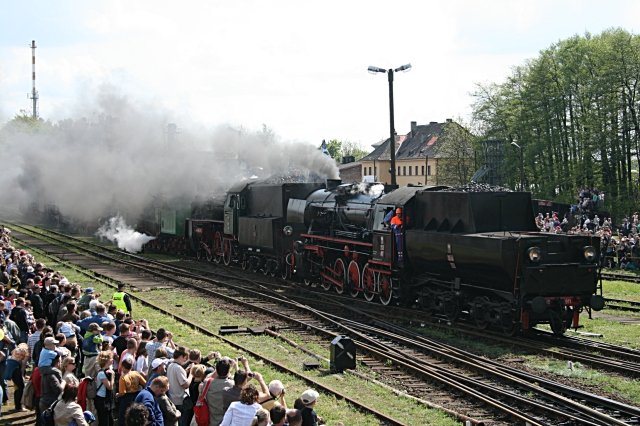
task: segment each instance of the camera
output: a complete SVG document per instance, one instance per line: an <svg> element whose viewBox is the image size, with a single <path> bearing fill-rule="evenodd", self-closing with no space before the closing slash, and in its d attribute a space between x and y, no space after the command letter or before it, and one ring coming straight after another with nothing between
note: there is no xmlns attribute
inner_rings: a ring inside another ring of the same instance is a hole
<svg viewBox="0 0 640 426"><path fill-rule="evenodd" d="M255 373L251 372L249 372L248 374L247 372L247 377L249 378L253 378L255 377Z"/></svg>

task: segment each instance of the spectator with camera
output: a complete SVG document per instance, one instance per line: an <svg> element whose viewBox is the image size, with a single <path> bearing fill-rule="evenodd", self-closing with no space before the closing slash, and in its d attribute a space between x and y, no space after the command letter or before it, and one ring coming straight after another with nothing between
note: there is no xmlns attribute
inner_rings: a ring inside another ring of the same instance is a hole
<svg viewBox="0 0 640 426"><path fill-rule="evenodd" d="M264 397L264 396L259 399L261 406L267 411L271 410L274 406L279 405L283 406L286 410L287 406L285 398L285 390L284 386L280 380L272 380L268 386L268 396Z"/></svg>
<svg viewBox="0 0 640 426"><path fill-rule="evenodd" d="M165 349L169 357L173 357L173 353L176 348L173 338L172 333L168 332L163 328L159 328L156 333L155 339L147 343L146 345L148 356L148 362L151 366L155 358L155 354L157 349L161 348Z"/></svg>
<svg viewBox="0 0 640 426"><path fill-rule="evenodd" d="M170 399L176 407L182 414L180 422L181 426L189 426L185 424L187 418L191 418L191 414L193 407L193 403L188 392L189 387L193 378L191 374L181 365L188 361L187 348L180 346L174 351L173 361L167 366L167 376L169 380L169 388L168 395Z"/></svg>
<svg viewBox="0 0 640 426"><path fill-rule="evenodd" d="M223 393L225 388L233 387L234 382L228 378L232 368L235 367L235 362L231 359L226 357L217 361L215 372L210 375L201 385L200 393L208 381L211 381L205 397L207 403L209 414L209 426L218 426L221 422L225 412L223 409Z"/></svg>

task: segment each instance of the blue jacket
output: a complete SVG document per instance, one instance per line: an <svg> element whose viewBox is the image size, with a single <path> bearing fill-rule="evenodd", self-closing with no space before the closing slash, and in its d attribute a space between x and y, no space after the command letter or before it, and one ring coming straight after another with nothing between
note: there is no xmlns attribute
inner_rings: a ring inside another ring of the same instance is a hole
<svg viewBox="0 0 640 426"><path fill-rule="evenodd" d="M105 316L100 316L96 314L79 321L76 323L81 329L82 333L85 333L88 329L89 325L92 323L96 323L101 326L103 322L108 322L110 321L109 317Z"/></svg>
<svg viewBox="0 0 640 426"><path fill-rule="evenodd" d="M163 416L158 403L155 399L154 396L149 387L148 387L138 393L134 402L143 404L149 411L149 426L164 426Z"/></svg>

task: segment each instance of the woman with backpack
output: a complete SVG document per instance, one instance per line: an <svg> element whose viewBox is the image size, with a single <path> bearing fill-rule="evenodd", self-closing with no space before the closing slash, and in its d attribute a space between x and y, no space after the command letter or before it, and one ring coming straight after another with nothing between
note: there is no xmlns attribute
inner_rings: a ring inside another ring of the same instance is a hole
<svg viewBox="0 0 640 426"><path fill-rule="evenodd" d="M53 411L54 415L55 426L69 426L73 420L77 426L88 426L82 409L76 400L78 393L78 386L74 383L67 383L62 393L61 398L56 405Z"/></svg>
<svg viewBox="0 0 640 426"><path fill-rule="evenodd" d="M112 417L113 401L112 392L114 388L115 375L112 368L113 360L113 353L109 351L101 351L98 356L98 361L99 370L96 376L96 396L94 400L100 426L113 426L113 415Z"/></svg>

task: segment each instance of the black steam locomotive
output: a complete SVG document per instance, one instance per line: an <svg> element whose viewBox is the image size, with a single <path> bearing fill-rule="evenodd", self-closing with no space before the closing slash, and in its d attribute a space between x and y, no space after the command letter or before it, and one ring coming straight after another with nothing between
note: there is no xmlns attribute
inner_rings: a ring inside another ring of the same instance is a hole
<svg viewBox="0 0 640 426"><path fill-rule="evenodd" d="M599 239L591 236L539 233L535 225L530 194L521 192L468 192L440 186L389 189L380 184L343 184L339 181L296 183L244 182L230 189L223 203L192 209L192 215L185 219L181 243L200 257L226 264L237 263L243 268L286 279L296 278L309 285L315 283L325 289L378 301L383 304L397 303L424 309L454 321L463 312L480 327L492 327L511 333L547 322L555 333L561 334L569 327L579 327L579 312L584 308L603 309L603 298L596 294ZM391 226L388 219L399 207L397 225Z"/></svg>

